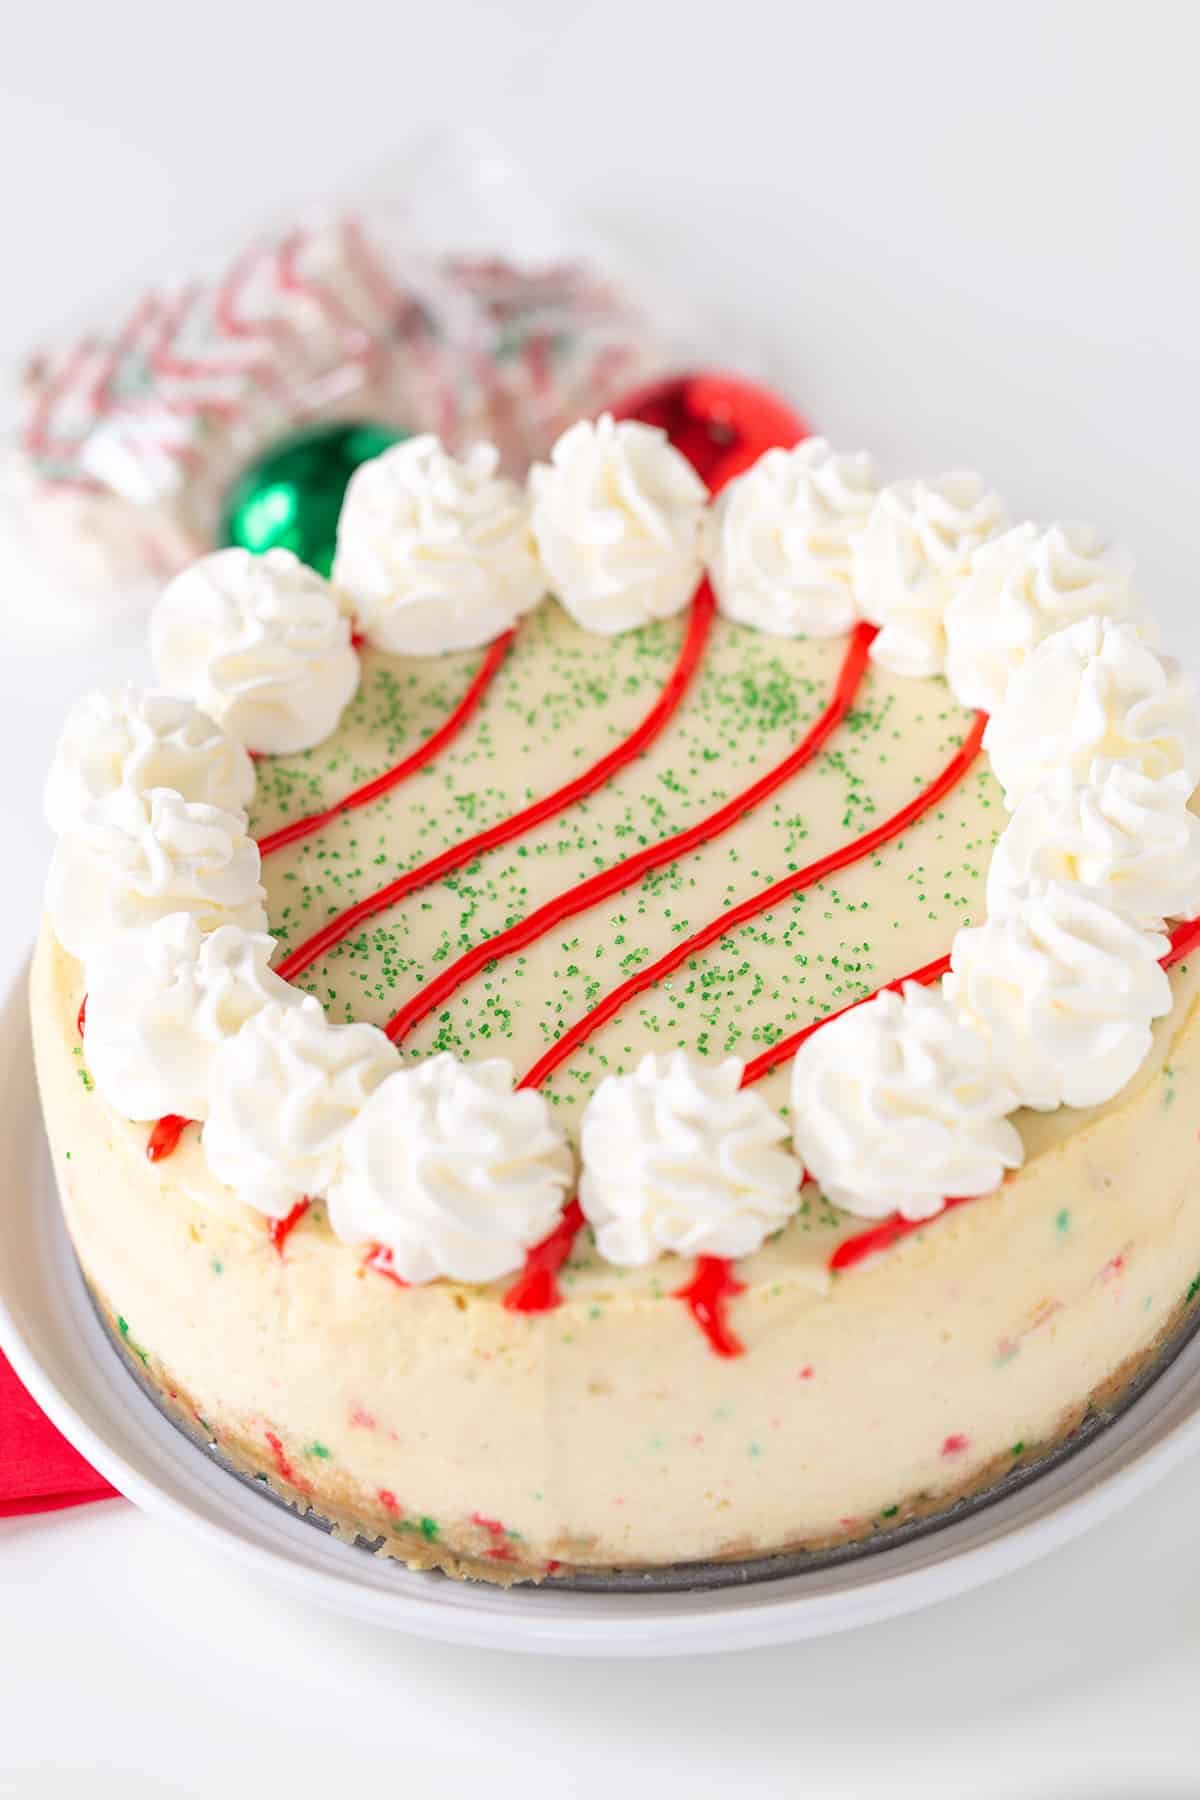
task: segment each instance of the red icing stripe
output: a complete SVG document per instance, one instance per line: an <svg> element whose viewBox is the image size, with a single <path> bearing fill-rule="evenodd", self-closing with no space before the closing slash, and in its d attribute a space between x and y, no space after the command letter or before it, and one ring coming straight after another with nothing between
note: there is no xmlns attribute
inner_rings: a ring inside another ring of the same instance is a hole
<svg viewBox="0 0 1200 1800"><path fill-rule="evenodd" d="M650 871L672 861L723 833L803 768L821 748L851 708L864 674L875 627L861 623L852 634L833 693L817 722L786 758L706 819L594 875L532 912L526 919L474 947L427 984L396 1013L384 1029L393 1042L399 1042L417 1023L481 970L522 949L575 915L622 891ZM555 1046L521 1085L536 1086L544 1077L543 1066L559 1047ZM628 983L615 994L639 991ZM694 937L681 947L686 952L698 943ZM590 1029L597 1015L593 1013L583 1022ZM789 884L803 878L789 877Z"/></svg>
<svg viewBox="0 0 1200 1800"><path fill-rule="evenodd" d="M464 729L502 665L515 635L511 629L493 641L481 666L458 704L439 728L422 744L388 771L361 786L327 809L293 820L259 840L260 854L264 857L323 828L343 815L379 799L430 761Z"/></svg>
<svg viewBox="0 0 1200 1800"><path fill-rule="evenodd" d="M963 744L932 783L904 807L876 827L805 868L792 873L724 913L630 977L566 1032L522 1079L521 1086L537 1087L602 1025L619 1013L627 1002L718 939L792 895L810 887L864 857L894 838L946 796L967 772L978 753L987 716L979 712ZM779 1046L774 1046L772 1055L779 1060ZM499 938L492 940L492 949L503 941Z"/></svg>
<svg viewBox="0 0 1200 1800"><path fill-rule="evenodd" d="M950 959L948 955L934 960L915 971L890 981L863 998L810 1023L790 1036L783 1039L745 1065L741 1083L742 1088L751 1085L794 1056L805 1042L825 1025L859 1006L867 1004L882 992L899 991L905 983L912 981L927 985L939 979L949 971Z"/></svg>
<svg viewBox="0 0 1200 1800"><path fill-rule="evenodd" d="M415 867L333 919L280 962L278 973L285 979L292 979L369 919L487 851L505 844L587 797L650 746L675 714L699 663L710 633L715 606L706 581L693 601L686 635L674 668L659 697L637 728L591 767L540 800ZM342 808L335 808L321 818L336 816Z"/></svg>

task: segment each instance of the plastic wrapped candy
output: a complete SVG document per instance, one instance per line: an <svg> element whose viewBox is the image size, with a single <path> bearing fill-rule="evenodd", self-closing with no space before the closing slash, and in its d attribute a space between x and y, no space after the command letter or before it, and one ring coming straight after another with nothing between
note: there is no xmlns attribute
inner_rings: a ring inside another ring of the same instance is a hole
<svg viewBox="0 0 1200 1800"><path fill-rule="evenodd" d="M414 158L402 175L371 195L278 226L242 248L211 276L143 294L96 329L29 358L20 383L16 429L0 464L0 580L26 616L76 637L146 603L168 575L229 536L230 496L247 465L323 422L351 421L377 428L379 447L394 433L434 430L454 449L486 437L499 445L507 470L519 476L573 418L592 413L665 367L675 346L672 332L591 253L580 256L493 153L461 141Z"/></svg>

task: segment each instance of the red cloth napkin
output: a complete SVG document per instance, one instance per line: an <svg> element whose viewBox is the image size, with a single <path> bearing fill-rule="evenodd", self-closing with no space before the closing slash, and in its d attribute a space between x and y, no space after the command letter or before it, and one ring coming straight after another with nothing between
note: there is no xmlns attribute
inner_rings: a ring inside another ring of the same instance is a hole
<svg viewBox="0 0 1200 1800"><path fill-rule="evenodd" d="M116 1495L116 1490L97 1474L42 1413L17 1378L4 1356L0 1353L0 1518L63 1508Z"/></svg>

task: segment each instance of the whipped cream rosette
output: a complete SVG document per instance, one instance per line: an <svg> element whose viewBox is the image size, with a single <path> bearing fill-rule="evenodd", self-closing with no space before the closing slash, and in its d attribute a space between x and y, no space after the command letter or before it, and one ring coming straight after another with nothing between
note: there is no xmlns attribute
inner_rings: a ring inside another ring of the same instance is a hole
<svg viewBox="0 0 1200 1800"><path fill-rule="evenodd" d="M1016 1105L1015 1089L994 1064L983 1039L960 1020L940 992L909 981L900 993L886 992L843 1013L808 1040L795 1057L791 1090L795 1143L808 1168L831 1203L867 1218L881 1218L898 1211L904 1219L925 1219L941 1211L948 1197L988 1194L1024 1160L1020 1138L1006 1116Z"/></svg>
<svg viewBox="0 0 1200 1800"><path fill-rule="evenodd" d="M167 1114L200 1121L208 1117L213 1059L218 1048L239 1031L246 1020L266 1005L300 1006L303 996L269 967L276 945L271 935L226 924L205 935L192 915L176 912L156 922L148 931L116 946L91 970L87 1006L86 1051L88 1067L102 1096L123 1118L151 1121Z"/></svg>
<svg viewBox="0 0 1200 1800"><path fill-rule="evenodd" d="M142 796L154 788L172 788L188 801L203 802L230 812L240 812L250 804L255 792L254 765L242 745L187 700L130 686L85 695L71 709L60 735L45 790L45 813L52 830L61 835L91 818L120 817L122 794Z"/></svg>
<svg viewBox="0 0 1200 1800"><path fill-rule="evenodd" d="M972 553L1007 524L1003 503L974 471L954 471L932 479L903 481L884 488L852 546L852 581L854 596L864 617L880 628L871 650L872 658L895 674L927 678L945 671L947 650L945 623L947 610L970 570Z"/></svg>
<svg viewBox="0 0 1200 1800"><path fill-rule="evenodd" d="M501 634L540 600L547 584L534 548L523 489L498 473L499 453L491 444L477 444L462 459L449 455L434 436L425 435L400 444L361 466L350 482L339 522L333 581L353 601L361 630L372 645L393 654L431 655L476 647Z"/></svg>
<svg viewBox="0 0 1200 1800"><path fill-rule="evenodd" d="M705 486L690 465L658 429L633 421L616 422L606 413L595 422L581 421L562 435L551 450L549 463L535 465L529 476L532 530L551 591L585 630L606 634L623 632L678 612L689 602L702 573Z"/></svg>
<svg viewBox="0 0 1200 1800"><path fill-rule="evenodd" d="M995 847L988 873L987 906L989 919L1005 917L1029 894L1043 893L1050 883L1076 885L1136 928L1157 933L1168 920L1200 914L1200 819L1189 807L1193 781L1182 769L1153 780L1134 763L1096 759L1085 783L1079 784L1068 769L1060 769L1020 802Z"/></svg>
<svg viewBox="0 0 1200 1800"><path fill-rule="evenodd" d="M860 614L851 589L851 540L870 515L878 490L872 459L866 454L837 454L824 438L809 438L791 450L772 449L721 493L711 509L708 563L714 593L721 611L736 621L779 636L834 636L850 630Z"/></svg>
<svg viewBox="0 0 1200 1800"><path fill-rule="evenodd" d="M374 1091L398 1065L399 1058L383 1033L369 1024L330 1025L317 999L300 995L298 1004L269 1003L255 1012L235 1035L220 1045L212 1059L209 1110L202 1140L211 1171L251 1206L271 1218L283 1219L301 1199L325 1193L341 1170L344 1136Z"/></svg>
<svg viewBox="0 0 1200 1800"><path fill-rule="evenodd" d="M1044 530L1026 522L981 545L972 555L969 572L944 615L947 643L946 676L960 703L994 713L1005 699L1010 679L1040 642L1076 621L1093 615L1137 622L1149 641L1153 631L1135 583L1133 559L1091 525L1055 524Z"/></svg>
<svg viewBox="0 0 1200 1800"><path fill-rule="evenodd" d="M1152 1046L1151 1024L1171 1009L1171 987L1160 960L1169 947L1166 936L1138 929L1080 889L1054 882L1018 901L1002 916L956 934L945 994L965 1022L983 1038L998 1074L1009 1083L1018 1103L1040 1110L1101 1104L1116 1095L1135 1073Z"/></svg>
<svg viewBox="0 0 1200 1800"><path fill-rule="evenodd" d="M331 734L359 683L359 661L351 642L351 623L331 586L288 551L276 548L259 557L243 549L226 549L201 558L167 585L151 616L150 641L156 672L165 688L190 698L250 750L283 755L311 748Z"/></svg>
<svg viewBox="0 0 1200 1800"><path fill-rule="evenodd" d="M580 1201L602 1255L612 1263L644 1265L663 1253L728 1257L747 1256L787 1222L798 1206L802 1167L785 1146L786 1127L761 1097L740 1087L744 1064L735 1057L710 1065L677 1050L666 1056L647 1055L631 1075L607 1077L596 1090L582 1119Z"/></svg>
<svg viewBox="0 0 1200 1800"><path fill-rule="evenodd" d="M1181 770L1195 783L1200 777L1200 717L1194 684L1174 660L1154 649L1136 624L1095 617L1081 620L1043 640L1012 677L1002 708L990 719L983 742L1010 809L1065 768L1078 783L1087 782L1095 759L1128 762L1153 779Z"/></svg>
<svg viewBox="0 0 1200 1800"><path fill-rule="evenodd" d="M532 1091L514 1092L512 1067L501 1059L466 1065L443 1053L418 1066L393 1072L375 1091L346 1132L341 1170L328 1191L329 1220L337 1236L350 1243L376 1243L391 1253L390 1269L407 1283L424 1283L443 1277L469 1282L489 1282L519 1268L527 1251L556 1225L573 1178L574 1161L566 1140L552 1122L545 1097Z"/></svg>
<svg viewBox="0 0 1200 1800"><path fill-rule="evenodd" d="M200 802L188 802L174 790L156 788L141 796L125 791L117 814L88 820L58 840L47 882L46 907L61 945L86 965L130 937L142 934L158 920L172 913L189 913L204 932L229 924L254 933L267 930L259 850L247 833L246 817Z"/></svg>

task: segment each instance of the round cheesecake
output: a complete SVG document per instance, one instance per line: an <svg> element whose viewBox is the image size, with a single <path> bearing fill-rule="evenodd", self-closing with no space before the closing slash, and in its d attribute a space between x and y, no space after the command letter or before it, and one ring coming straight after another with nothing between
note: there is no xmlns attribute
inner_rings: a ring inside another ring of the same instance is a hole
<svg viewBox="0 0 1200 1800"><path fill-rule="evenodd" d="M808 1175L787 1221L744 1257L662 1254L639 1266L607 1260L586 1220L498 1281L401 1281L377 1246L340 1241L319 1194L274 1224L210 1170L199 1126L184 1125L171 1155L147 1157L151 1120L129 1121L101 1096L89 1071L84 969L45 925L34 961L32 1007L39 1082L68 1227L92 1295L142 1375L239 1469L407 1563L498 1580L728 1558L869 1538L991 1484L1073 1432L1090 1407L1118 1394L1180 1325L1200 1273L1196 1122L1200 1106L1199 965L1183 955L1169 968L1170 1002L1134 1075L1104 1104L1013 1112L1024 1160L1000 1186L925 1221L852 1214ZM775 635L716 612L697 646L700 597L682 612L610 634L586 629L552 598L523 613L503 648L411 655L362 646L360 685L333 732L305 751L259 757L250 816L280 968L337 1023L404 1024L395 1041L405 1070L448 1053L466 1068L500 1057L536 1082L575 1156L585 1114L603 1083L680 1050L701 1067L739 1058L771 1111L792 1127L791 1041L905 976L939 967L957 933L984 921L989 863L1008 814L974 715L938 675L916 679L867 657L862 625L832 636ZM437 858L444 870L374 913L372 895ZM420 765L364 805L338 806L410 758ZM544 819L510 832L515 816L566 790ZM638 728L669 701L669 715L644 743ZM583 779L613 752L607 780ZM500 842L451 855L490 831Z"/></svg>

